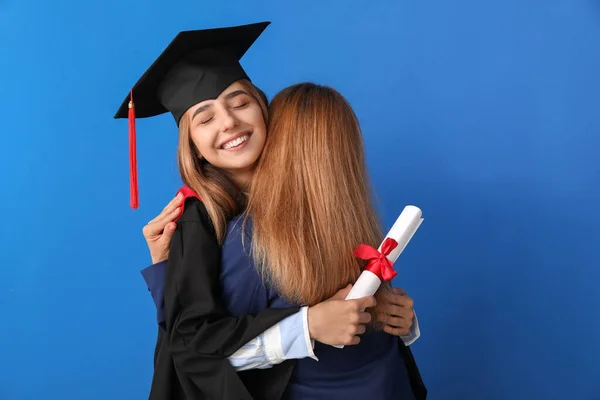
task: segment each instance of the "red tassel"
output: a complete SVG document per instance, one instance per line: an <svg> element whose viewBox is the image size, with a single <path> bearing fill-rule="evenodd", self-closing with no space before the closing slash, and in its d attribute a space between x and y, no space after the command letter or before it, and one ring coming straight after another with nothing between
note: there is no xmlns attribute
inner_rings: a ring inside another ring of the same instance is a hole
<svg viewBox="0 0 600 400"><path fill-rule="evenodd" d="M128 115L129 125L129 142L130 164L130 204L133 209L137 209L139 205L138 183L137 168L136 145L136 140L135 109L133 101L133 96L131 90Z"/></svg>

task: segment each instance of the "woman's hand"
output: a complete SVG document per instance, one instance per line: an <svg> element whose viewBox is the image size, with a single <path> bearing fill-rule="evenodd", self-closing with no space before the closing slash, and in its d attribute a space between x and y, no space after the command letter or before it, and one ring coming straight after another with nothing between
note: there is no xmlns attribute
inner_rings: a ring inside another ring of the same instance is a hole
<svg viewBox="0 0 600 400"><path fill-rule="evenodd" d="M308 309L308 324L310 337L315 340L328 345L355 345L359 343L360 339L359 335L365 332L365 324L369 323L371 319L371 314L366 311L360 311L376 306L376 302L375 297L371 296L350 300L344 300L353 285L348 285L346 288L342 289L329 299L322 302Z"/></svg>
<svg viewBox="0 0 600 400"><path fill-rule="evenodd" d="M391 335L402 336L408 335L413 324L414 312L414 301L407 295L405 291L399 288L394 288L390 291L383 288L374 295L377 301L377 307L375 308L376 316L376 321L384 325L383 330Z"/></svg>
<svg viewBox="0 0 600 400"><path fill-rule="evenodd" d="M149 222L142 230L143 234L148 246L153 264L166 260L168 257L171 239L176 227L175 219L180 215L183 196L180 193L168 203L159 215Z"/></svg>

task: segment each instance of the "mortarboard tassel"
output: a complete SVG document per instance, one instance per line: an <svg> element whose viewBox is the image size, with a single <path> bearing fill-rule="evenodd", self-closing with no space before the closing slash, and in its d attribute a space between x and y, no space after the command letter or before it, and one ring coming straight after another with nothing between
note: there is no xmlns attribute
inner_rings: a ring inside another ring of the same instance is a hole
<svg viewBox="0 0 600 400"><path fill-rule="evenodd" d="M132 91L131 89L128 114L129 126L129 142L130 164L130 204L133 209L137 209L139 205L138 185L137 168L136 145L136 140L135 109L133 99Z"/></svg>

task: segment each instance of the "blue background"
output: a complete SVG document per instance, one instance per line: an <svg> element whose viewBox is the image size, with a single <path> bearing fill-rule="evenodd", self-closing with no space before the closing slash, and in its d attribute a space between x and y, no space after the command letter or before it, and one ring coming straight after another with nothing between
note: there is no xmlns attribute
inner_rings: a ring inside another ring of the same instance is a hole
<svg viewBox="0 0 600 400"><path fill-rule="evenodd" d="M130 87L178 31L273 20L270 27L242 61L250 75L270 96L286 86L306 79L333 86L347 96L362 121L371 171L387 228L406 204L421 206L426 219L398 263L400 273L395 282L414 297L423 337L412 347L433 400L600 399L600 272L600 161L596 160L600 144L600 0L517 0L257 1L202 2L198 1L106 0L101 2L0 0L0 111L1 247L3 259L0 269L0 398L4 400L55 399L145 399L149 388L156 331L152 303L139 273L150 261L140 228L159 211L181 185L175 162L176 132L170 115L137 122L141 209L129 209L127 121L111 119Z"/></svg>

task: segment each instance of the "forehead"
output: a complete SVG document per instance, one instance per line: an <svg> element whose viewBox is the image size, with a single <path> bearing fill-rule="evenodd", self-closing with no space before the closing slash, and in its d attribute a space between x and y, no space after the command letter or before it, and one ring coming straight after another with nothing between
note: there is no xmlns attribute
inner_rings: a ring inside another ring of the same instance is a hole
<svg viewBox="0 0 600 400"><path fill-rule="evenodd" d="M216 102L223 102L239 96L245 94L249 94L245 86L240 81L236 81L229 86L224 90L219 95L216 99L211 99L203 101L191 107L188 111L188 115L192 118L206 110L213 108L211 106Z"/></svg>
<svg viewBox="0 0 600 400"><path fill-rule="evenodd" d="M195 110L201 107L209 105L216 101L220 101L227 100L234 95L241 94L240 91L247 93L247 91L245 87L240 81L236 81L229 86L221 92L217 98L213 99L209 99L201 102L192 107L191 106L191 110Z"/></svg>
<svg viewBox="0 0 600 400"><path fill-rule="evenodd" d="M241 90L245 90L245 87L242 81L237 81L235 82L234 82L230 85L222 92L221 93L218 98L223 98L229 94L235 91Z"/></svg>

